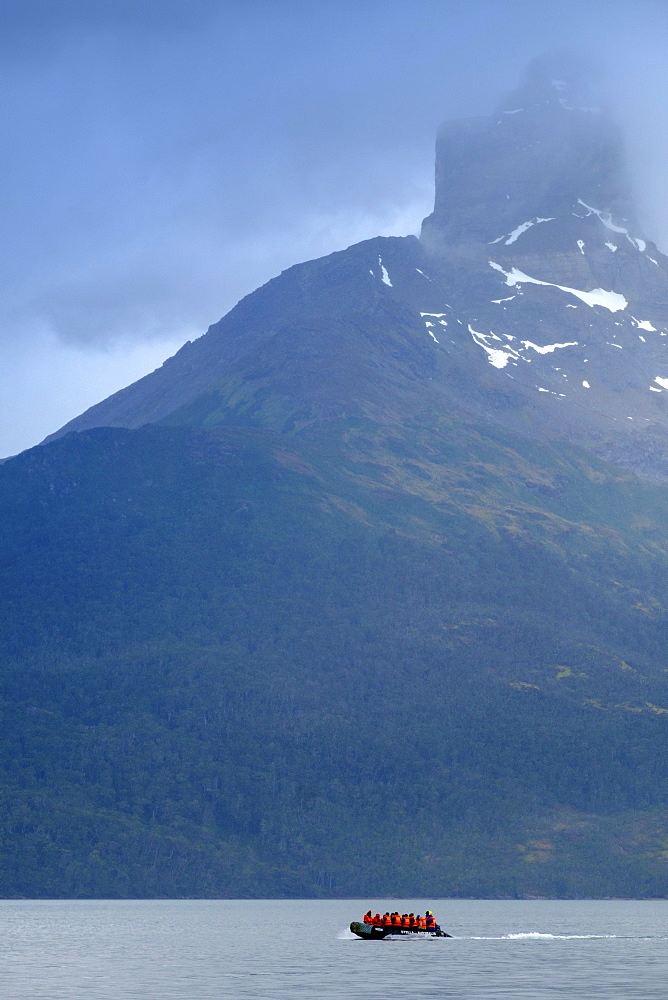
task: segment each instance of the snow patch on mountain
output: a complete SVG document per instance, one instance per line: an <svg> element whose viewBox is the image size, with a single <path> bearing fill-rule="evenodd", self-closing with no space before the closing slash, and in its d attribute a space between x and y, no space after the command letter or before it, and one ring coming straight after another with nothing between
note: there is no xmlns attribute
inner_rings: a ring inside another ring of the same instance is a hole
<svg viewBox="0 0 668 1000"><path fill-rule="evenodd" d="M431 319L437 319L439 324L444 327L447 327L447 321L442 318L446 315L443 313L431 313L421 312L420 315L423 319L428 333L437 344L441 344L435 335L433 331L435 324ZM424 318L426 317L431 317L428 319Z"/></svg>
<svg viewBox="0 0 668 1000"><path fill-rule="evenodd" d="M505 350L491 347L486 343L489 338L500 342L500 338L492 332L485 334L474 330L470 324L468 324L468 329L475 343L483 349L487 353L489 363L493 366L499 369L505 368L510 359L519 357L518 353L511 348Z"/></svg>
<svg viewBox="0 0 668 1000"><path fill-rule="evenodd" d="M510 245L516 241L521 235L534 225L551 221L555 221L555 217L545 218L538 217L521 224L509 234L505 234L490 242L489 246L505 240L505 245Z"/></svg>
<svg viewBox="0 0 668 1000"><path fill-rule="evenodd" d="M535 386L539 392L547 393L552 395L558 398L565 398L565 394L555 392L555 391L538 386Z"/></svg>
<svg viewBox="0 0 668 1000"><path fill-rule="evenodd" d="M381 256L379 256L378 259L379 266L381 267L382 277L382 282L391 287L393 287L392 283L389 277L388 271L382 262Z"/></svg>
<svg viewBox="0 0 668 1000"><path fill-rule="evenodd" d="M632 316L631 318L637 327L638 328L650 332L657 332L656 328L647 320L639 320Z"/></svg>
<svg viewBox="0 0 668 1000"><path fill-rule="evenodd" d="M527 340L523 340L521 343L526 348L530 348L540 354L544 354L553 353L555 350L572 346L578 346L578 342L555 343L550 345L540 346L533 343Z"/></svg>
<svg viewBox="0 0 668 1000"><path fill-rule="evenodd" d="M572 111L579 111L597 115L601 113L600 107L596 106L576 106L568 104L563 98L558 100L560 104L565 110Z"/></svg>
<svg viewBox="0 0 668 1000"><path fill-rule="evenodd" d="M625 235L631 244L643 253L646 248L646 244L644 240L632 237L627 228L616 225L612 222L612 214L595 208L591 207L579 198L577 202L587 210L589 214L595 214L600 220L606 228L613 232Z"/></svg>
<svg viewBox="0 0 668 1000"><path fill-rule="evenodd" d="M575 296L591 307L599 305L613 312L625 309L629 303L622 294L600 288L587 292L534 278L514 267L508 272L495 262L490 260L489 265L500 272L505 276L507 285L514 286L524 283L530 283L549 287L553 287Z"/></svg>

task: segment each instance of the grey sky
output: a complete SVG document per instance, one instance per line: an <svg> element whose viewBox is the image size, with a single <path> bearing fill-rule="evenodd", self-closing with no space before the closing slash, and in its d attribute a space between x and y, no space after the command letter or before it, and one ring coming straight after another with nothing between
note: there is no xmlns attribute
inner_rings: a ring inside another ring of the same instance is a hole
<svg viewBox="0 0 668 1000"><path fill-rule="evenodd" d="M547 48L569 46L594 53L610 71L612 93L629 138L629 149L648 235L668 245L668 197L663 189L668 125L665 58L668 6L663 2L569 2L389 0L272 0L0 0L0 172L5 250L0 267L0 338L5 374L0 402L0 455L32 445L87 406L156 366L185 340L199 335L246 293L296 261L323 254L374 235L415 233L431 207L434 137L441 119L489 113L501 94L515 86L526 62Z"/></svg>

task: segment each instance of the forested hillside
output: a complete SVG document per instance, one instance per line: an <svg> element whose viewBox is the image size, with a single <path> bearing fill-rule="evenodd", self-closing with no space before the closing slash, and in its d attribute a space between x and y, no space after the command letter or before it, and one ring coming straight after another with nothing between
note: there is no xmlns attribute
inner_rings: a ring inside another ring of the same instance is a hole
<svg viewBox="0 0 668 1000"><path fill-rule="evenodd" d="M663 895L667 893L665 747L668 706L664 677L667 506L664 487L642 482L565 445L540 445L479 424L413 418L402 427L343 421L307 442L242 428L206 432L188 428L100 429L72 435L7 462L0 470L4 608L2 630L2 896L300 895Z"/></svg>

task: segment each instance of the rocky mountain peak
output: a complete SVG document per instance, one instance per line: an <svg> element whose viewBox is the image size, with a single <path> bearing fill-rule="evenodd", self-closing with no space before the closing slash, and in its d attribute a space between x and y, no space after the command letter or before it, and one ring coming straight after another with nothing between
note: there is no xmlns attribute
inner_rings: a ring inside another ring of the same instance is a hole
<svg viewBox="0 0 668 1000"><path fill-rule="evenodd" d="M428 249L441 254L459 253L462 244L487 244L503 232L509 232L527 220L538 218L568 218L583 202L638 230L627 174L621 133L605 109L595 72L582 59L566 54L548 54L529 63L520 86L501 101L494 115L445 123L439 131L436 149L436 184L434 213L423 222L422 239Z"/></svg>
<svg viewBox="0 0 668 1000"><path fill-rule="evenodd" d="M602 114L606 101L601 76L593 62L579 55L566 51L544 53L529 62L519 86L501 100L495 109L499 114L510 113L519 108L527 109L552 105L558 106L565 110L578 110L593 114Z"/></svg>

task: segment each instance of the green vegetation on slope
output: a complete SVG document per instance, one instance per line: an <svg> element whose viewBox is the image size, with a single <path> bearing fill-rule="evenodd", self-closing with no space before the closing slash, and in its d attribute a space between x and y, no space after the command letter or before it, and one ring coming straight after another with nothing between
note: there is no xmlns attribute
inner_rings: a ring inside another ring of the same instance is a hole
<svg viewBox="0 0 668 1000"><path fill-rule="evenodd" d="M454 421L414 422L402 428L346 421L306 443L251 429L147 428L85 431L24 454L0 468L3 594L0 894L10 896L461 894L465 895L667 895L667 779L663 761L668 713L664 648L668 512L665 489L640 482L568 448L534 444Z"/></svg>

